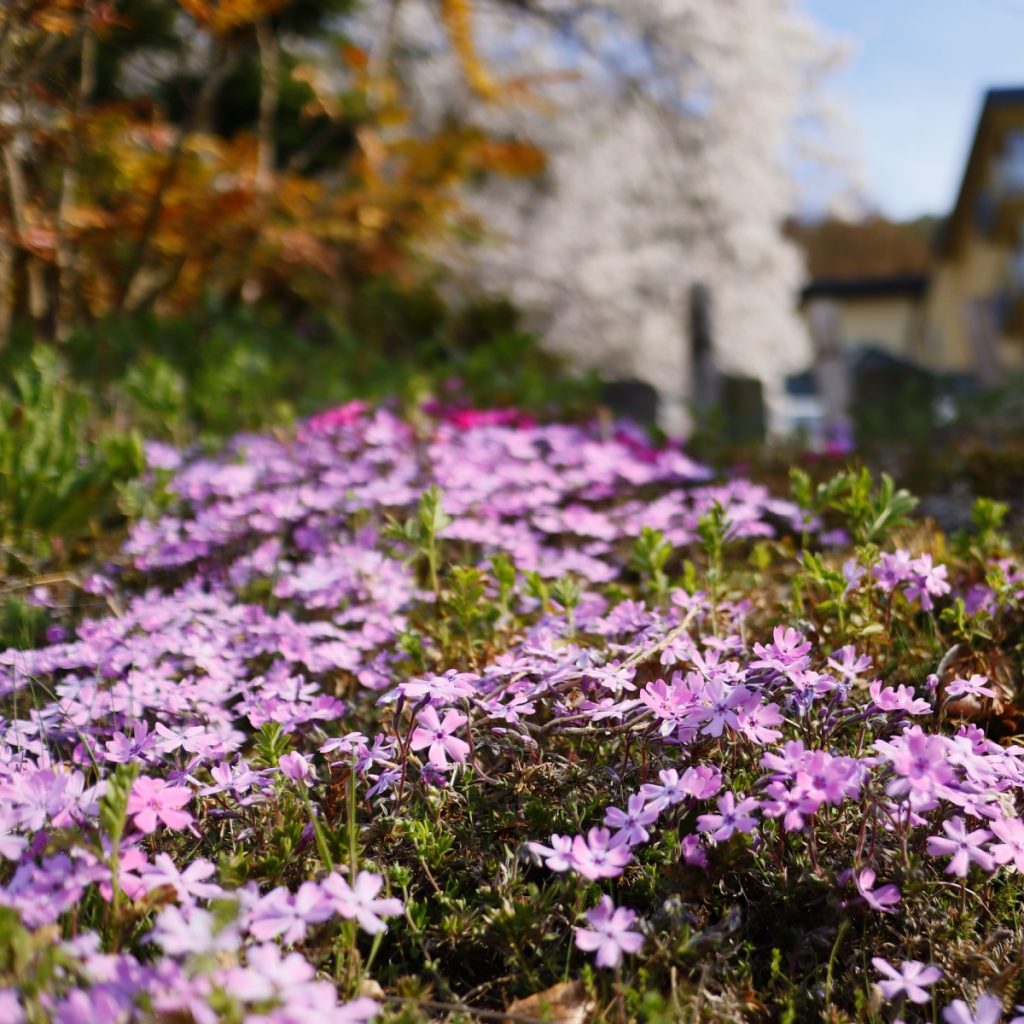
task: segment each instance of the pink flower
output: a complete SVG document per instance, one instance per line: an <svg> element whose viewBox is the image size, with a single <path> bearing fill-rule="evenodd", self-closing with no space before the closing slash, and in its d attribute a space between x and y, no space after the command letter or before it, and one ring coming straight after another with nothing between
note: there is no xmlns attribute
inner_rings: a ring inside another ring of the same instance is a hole
<svg viewBox="0 0 1024 1024"><path fill-rule="evenodd" d="M146 834L154 832L160 820L169 828L177 830L187 827L193 820L192 815L180 809L191 800L191 792L186 787L176 787L161 779L142 776L134 781L127 805L127 813L132 816L134 825Z"/></svg>
<svg viewBox="0 0 1024 1024"><path fill-rule="evenodd" d="M10 1024L22 1024L25 1020L24 1012L21 1007L18 994L14 989L0 989L0 1020L6 1021Z"/></svg>
<svg viewBox="0 0 1024 1024"><path fill-rule="evenodd" d="M636 954L643 946L643 935L630 929L637 916L635 912L626 908L615 908L610 896L604 895L597 906L588 911L585 916L590 928L575 928L575 945L585 952L597 952L595 962L597 966L614 968L620 964L623 953Z"/></svg>
<svg viewBox="0 0 1024 1024"><path fill-rule="evenodd" d="M360 870L352 886L338 873L332 873L321 884L322 891L336 912L346 919L355 918L363 929L370 934L386 931L387 926L381 918L403 914L404 907L398 898L376 898L383 885L383 877Z"/></svg>
<svg viewBox="0 0 1024 1024"><path fill-rule="evenodd" d="M927 852L933 856L952 856L945 870L961 878L966 877L972 861L986 871L993 871L995 864L994 856L982 848L982 844L992 838L992 833L985 829L978 829L968 833L962 819L957 815L941 824L946 837L932 836L927 839Z"/></svg>
<svg viewBox="0 0 1024 1024"><path fill-rule="evenodd" d="M937 967L913 960L905 961L898 970L882 958L874 957L872 963L878 972L887 979L879 982L879 986L885 998L890 1001L904 994L913 1003L922 1004L928 1002L930 998L929 994L925 991L925 987L933 984L942 977L942 971Z"/></svg>
<svg viewBox="0 0 1024 1024"><path fill-rule="evenodd" d="M465 715L455 710L449 710L441 722L434 706L428 705L418 716L419 726L412 732L411 747L415 751L429 746L429 762L439 769L449 768L448 755L460 765L465 763L470 748L468 743L451 735L468 721Z"/></svg>

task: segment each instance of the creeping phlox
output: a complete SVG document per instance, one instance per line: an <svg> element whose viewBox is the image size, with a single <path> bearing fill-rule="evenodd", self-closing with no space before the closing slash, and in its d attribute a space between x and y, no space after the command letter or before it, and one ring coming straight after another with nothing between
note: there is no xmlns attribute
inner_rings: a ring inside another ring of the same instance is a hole
<svg viewBox="0 0 1024 1024"><path fill-rule="evenodd" d="M439 800L464 785L501 786L512 765L564 767L582 750L616 782L583 821L567 816L524 838L519 866L541 885L576 885L589 901L561 914L561 940L617 973L646 950L669 949L653 906L623 906L653 844L670 842L677 869L701 878L747 854L783 866L799 863L831 888L835 912L885 922L904 912L910 879L952 885L1024 871L1024 748L999 744L949 708L995 701L997 684L982 671L944 667L916 685L857 644L832 644L806 627L763 627L750 600L695 587L631 592L629 551L651 529L674 550L697 544L708 513L720 516L728 544L818 529L798 507L741 478L717 484L676 446L652 447L637 433L482 416L441 419L425 434L388 412L355 406L308 421L293 438L239 436L218 458L159 455L175 502L163 515L135 524L123 550L131 571L95 576L86 588L114 609L39 647L0 653L0 909L29 932L57 925L70 935L45 983L0 990L0 1021L193 1019L196 1023L366 1022L382 1009L357 983L381 944L409 932L412 948L426 951L406 902L391 894L409 882L374 849L384 822L397 828L412 799L435 815ZM897 550L842 567L841 596L926 617L952 597L986 613L1020 600L1024 575L1002 562L1002 590L972 580L963 587L929 554ZM416 562L425 524L394 530L431 483L440 487L445 511L427 525L491 579L451 614L463 615L447 665L442 641L417 627L452 600ZM949 976L937 964L876 958L870 984L900 1012L930 1001ZM502 643L457 647L472 631L474 608L488 601L508 628ZM972 1004L953 999L942 1014L950 1022L999 1020L1000 999L983 993ZM285 806L300 819L282 854L260 845ZM365 954L345 961L343 941ZM245 874L262 857L259 883ZM503 558L514 574L499 587Z"/></svg>

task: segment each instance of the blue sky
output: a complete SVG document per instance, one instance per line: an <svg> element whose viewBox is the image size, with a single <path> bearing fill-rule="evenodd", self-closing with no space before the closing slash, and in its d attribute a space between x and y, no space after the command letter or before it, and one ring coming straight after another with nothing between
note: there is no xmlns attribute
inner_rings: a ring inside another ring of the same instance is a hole
<svg viewBox="0 0 1024 1024"><path fill-rule="evenodd" d="M830 33L847 38L854 48L846 67L833 78L831 92L845 107L855 135L849 148L860 161L867 199L887 215L900 218L948 211L954 200L985 88L992 86L1024 85L1024 0L803 0L804 8Z"/></svg>

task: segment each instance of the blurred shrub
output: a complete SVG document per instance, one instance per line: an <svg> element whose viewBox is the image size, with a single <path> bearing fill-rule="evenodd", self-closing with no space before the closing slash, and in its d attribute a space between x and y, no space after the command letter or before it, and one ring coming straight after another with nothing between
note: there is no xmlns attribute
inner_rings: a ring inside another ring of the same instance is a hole
<svg viewBox="0 0 1024 1024"><path fill-rule="evenodd" d="M120 426L181 445L199 437L222 438L236 432L281 424L351 398L397 400L410 407L430 398L482 407L513 405L539 416L571 416L592 410L600 393L596 377L571 374L560 360L541 349L535 336L523 328L518 311L505 300L485 298L451 308L431 285L403 286L387 278L376 278L357 291L342 312L334 310L322 319L290 322L282 312L263 308L230 308L213 302L186 316L123 318L76 330L61 349L73 378L97 397L100 409ZM9 371L29 358L30 340L24 336L9 348L0 365Z"/></svg>
<svg viewBox="0 0 1024 1024"><path fill-rule="evenodd" d="M39 346L11 375L12 386L0 393L0 533L8 563L29 565L43 558L62 560L71 554L75 542L100 529L106 519L116 515L117 483L140 474L144 465L141 439L137 431L119 432L98 429L89 397L68 384L66 371L53 351Z"/></svg>

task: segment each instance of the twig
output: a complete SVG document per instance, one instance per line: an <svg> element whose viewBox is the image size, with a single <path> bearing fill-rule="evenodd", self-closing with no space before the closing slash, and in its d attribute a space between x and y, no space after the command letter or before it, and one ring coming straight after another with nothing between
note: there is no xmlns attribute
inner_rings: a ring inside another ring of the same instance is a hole
<svg viewBox="0 0 1024 1024"><path fill-rule="evenodd" d="M384 1001L394 1003L413 1004L424 1009L442 1011L448 1013L454 1012L465 1013L486 1020L509 1022L513 1024L546 1024L543 1020L539 1018L499 1011L476 1008L456 1002L447 1002L421 999L412 997L387 996Z"/></svg>

